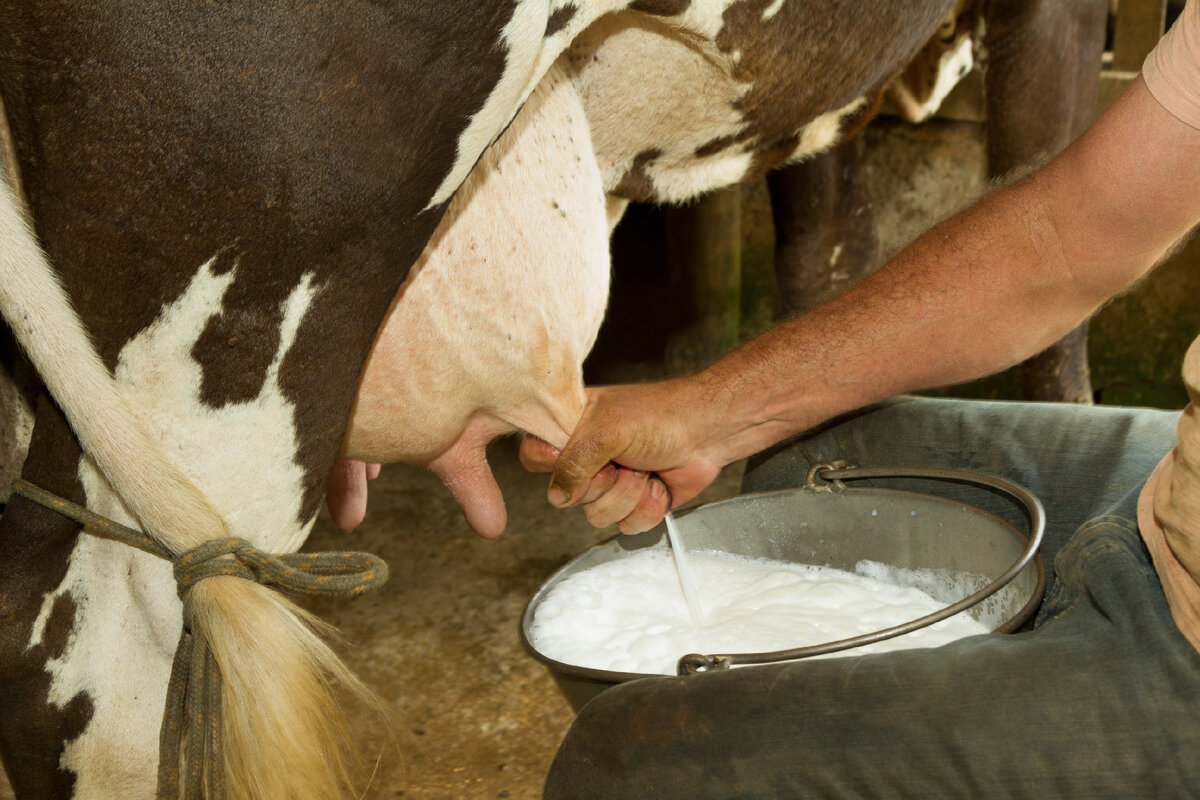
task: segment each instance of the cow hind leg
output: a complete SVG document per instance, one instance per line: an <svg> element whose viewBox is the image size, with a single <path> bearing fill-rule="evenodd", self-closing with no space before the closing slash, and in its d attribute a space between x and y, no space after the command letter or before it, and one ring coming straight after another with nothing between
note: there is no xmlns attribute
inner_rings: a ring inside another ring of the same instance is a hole
<svg viewBox="0 0 1200 800"><path fill-rule="evenodd" d="M986 5L987 70L986 75L988 172L993 179L1038 166L1064 148L1090 124L1096 115L1108 3L1104 0L997 0ZM1086 321L1053 346L1025 362L1021 367L1023 396L1029 400L1091 402L1092 392L1087 360L1087 325Z"/></svg>
<svg viewBox="0 0 1200 800"><path fill-rule="evenodd" d="M775 267L784 315L791 316L806 312L843 293L876 269L879 257L879 241L871 198L859 166L858 141L851 139L800 163L772 172L767 179L775 228Z"/></svg>

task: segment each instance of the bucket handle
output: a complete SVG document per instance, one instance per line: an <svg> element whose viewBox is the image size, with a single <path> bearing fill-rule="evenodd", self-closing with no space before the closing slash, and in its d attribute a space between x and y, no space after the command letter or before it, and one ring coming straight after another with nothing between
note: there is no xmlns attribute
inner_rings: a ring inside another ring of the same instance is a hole
<svg viewBox="0 0 1200 800"><path fill-rule="evenodd" d="M728 654L688 654L680 657L676 672L680 676L727 669L736 665L763 664L794 660L846 650L900 636L948 618L984 600L1010 582L1035 556L1044 536L1045 518L1043 505L1037 497L1019 485L991 475L971 471L940 468L890 467L855 467L845 460L814 464L807 473L806 488L817 491L842 492L845 488L843 481L879 478L920 478L989 487L1008 495L1023 506L1028 517L1030 531L1025 548L1013 564L1003 573L978 591L933 613L893 627L837 641L786 650L758 653ZM816 483L819 478L829 483L822 485Z"/></svg>

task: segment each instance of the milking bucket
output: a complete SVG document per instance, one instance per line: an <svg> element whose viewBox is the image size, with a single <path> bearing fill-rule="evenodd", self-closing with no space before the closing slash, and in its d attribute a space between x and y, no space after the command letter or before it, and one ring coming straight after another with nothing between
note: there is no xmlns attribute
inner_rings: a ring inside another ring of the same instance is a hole
<svg viewBox="0 0 1200 800"><path fill-rule="evenodd" d="M926 570L968 575L972 578L938 594L920 586L947 606L938 611L897 626L841 640L774 652L710 654L680 653L677 670L680 676L730 667L777 662L846 651L913 631L961 612L969 614L995 633L1011 633L1030 619L1040 602L1045 588L1045 568L1036 552L1045 528L1041 502L1028 491L1008 481L979 473L943 469L851 467L843 464L817 464L809 472L806 486L744 495L702 506L676 517L681 540L687 550L704 550L854 571L856 563L867 560L908 570ZM667 548L663 525L644 533L610 539L579 555L548 579L528 603L521 621L522 640L531 655L546 666L576 710L605 688L647 675L590 668L559 662L540 653L532 643L531 627L541 601L552 588L574 574L648 548ZM1002 518L973 505L922 492L854 484L870 478L928 478L931 488L945 482L973 485L1005 498L1024 513L1028 534Z"/></svg>

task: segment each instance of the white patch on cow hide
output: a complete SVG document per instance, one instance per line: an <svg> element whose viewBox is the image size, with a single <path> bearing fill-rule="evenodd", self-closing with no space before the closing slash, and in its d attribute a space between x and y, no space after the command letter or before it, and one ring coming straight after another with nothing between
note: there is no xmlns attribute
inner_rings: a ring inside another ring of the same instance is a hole
<svg viewBox="0 0 1200 800"><path fill-rule="evenodd" d="M762 12L762 18L764 21L769 20L775 16L783 7L785 0L775 0Z"/></svg>
<svg viewBox="0 0 1200 800"><path fill-rule="evenodd" d="M540 64L539 56L543 50L544 34L550 10L546 0L520 0L501 36L507 53L503 73L480 110L473 115L467 127L459 136L455 162L426 207L431 208L447 200L464 181L481 154L511 120L549 64Z"/></svg>
<svg viewBox="0 0 1200 800"><path fill-rule="evenodd" d="M499 135L563 51L579 32L601 17L626 6L629 0L556 0L548 5L544 0L521 0L501 35L508 54L504 72L481 109L473 117L459 138L456 161L425 208L431 208L447 200L463 182L482 153ZM577 11L563 28L547 40L543 36L551 12L573 4Z"/></svg>
<svg viewBox="0 0 1200 800"><path fill-rule="evenodd" d="M741 180L753 157L736 145L702 159L695 156L696 150L717 138L738 134L746 125L735 105L750 87L730 78L730 60L708 43L679 35L677 27L643 14L628 12L603 18L583 32L569 50L569 61L582 97L606 191L611 191L644 151L660 152L646 171L662 200L680 200ZM627 69L630 63L643 65L637 70Z"/></svg>
<svg viewBox="0 0 1200 800"><path fill-rule="evenodd" d="M784 163L792 163L826 150L841 139L841 129L843 120L860 109L867 102L865 97L854 100L842 108L820 115L802 129L797 147Z"/></svg>
<svg viewBox="0 0 1200 800"><path fill-rule="evenodd" d="M284 399L278 385L278 369L315 294L309 275L303 278L284 303L280 342L261 393L253 400L215 409L200 402L200 367L189 353L234 278L234 271L214 275L208 262L199 270L186 291L122 349L115 375L120 391L168 454L211 501L226 520L229 532L274 553L296 550L312 525L297 522L304 471L294 461L296 444L292 404ZM61 657L49 662L51 702L62 705L82 691L94 702L93 718L83 733L67 745L61 763L78 775L77 797L152 797L159 728L172 657L181 626L181 611L170 564L126 545L82 534L72 553L64 583L44 601L31 644L40 643L49 613L57 597L68 593L77 605L75 629ZM133 515L86 456L78 469L89 509L136 528Z"/></svg>
<svg viewBox="0 0 1200 800"><path fill-rule="evenodd" d="M693 0L684 13L671 19L672 23L688 29L709 41L714 40L724 25L724 15L726 10L740 0Z"/></svg>
<svg viewBox="0 0 1200 800"><path fill-rule="evenodd" d="M654 187L658 199L663 202L684 202L709 191L741 182L753 164L753 154L744 150L731 148L729 152L714 156L690 159L679 163L653 163L644 170Z"/></svg>
<svg viewBox="0 0 1200 800"><path fill-rule="evenodd" d="M889 83L886 89L888 99L902 118L911 123L920 123L933 116L950 93L975 66L975 40L970 30L956 30L957 16L963 4L959 1L942 22L943 31L948 29L948 39L940 33L918 53L906 68Z"/></svg>
<svg viewBox="0 0 1200 800"><path fill-rule="evenodd" d="M122 349L114 376L128 402L165 450L207 497L224 519L230 533L276 553L296 550L303 541L310 526L297 523L303 493L304 471L294 460L297 445L293 404L284 397L277 381L280 364L293 343L297 329L316 292L309 275L305 275L283 303L280 342L259 395L252 400L213 408L200 400L201 367L191 356L192 347L219 306L237 268L221 276L211 272L211 261L200 268L185 293Z"/></svg>
<svg viewBox="0 0 1200 800"><path fill-rule="evenodd" d="M755 151L734 140L748 125L736 107L752 85L732 79L733 57L719 52L711 44L680 34L677 25L630 11L603 18L584 31L568 51L574 80L581 91L606 192L612 192L644 153L654 153L652 160L641 165L641 176L649 182L656 200L680 203L713 190L745 180L755 163ZM828 149L839 137L843 119L866 102L860 98L844 107L821 115L799 130L798 146L783 160L794 161ZM729 139L725 146L698 156L708 144ZM699 4L710 12L723 11L727 3ZM637 70L627 69L632 62L643 66Z"/></svg>
<svg viewBox="0 0 1200 800"><path fill-rule="evenodd" d="M46 598L31 644L40 643L49 611L59 596L69 595L76 605L75 628L61 657L46 662L51 679L49 701L60 708L81 692L92 701L92 718L82 734L66 745L60 766L77 774L76 797L152 797L155 790L158 739L172 657L183 624L170 564L130 546L84 534L78 538L62 585ZM135 525L128 511L87 457L80 460L79 475L92 509L126 525Z"/></svg>
<svg viewBox="0 0 1200 800"><path fill-rule="evenodd" d="M726 64L730 57L721 54L712 42L724 25L723 14L737 0L694 0L682 14L665 19L637 12L611 13L627 7L629 0L597 0L576 2L577 11L562 31L547 40L543 36L550 12L565 5L561 0L548 4L543 0L522 0L500 36L506 49L506 69L483 105L459 137L456 160L425 208L431 208L447 200L466 178L481 153L504 128L569 42L574 50L580 32L597 22L603 26L615 18L636 20L633 24L660 25L674 32L671 37L657 37L637 60L619 61L618 69L633 63L654 66L653 71L624 69L626 82L639 93L662 83L661 78L670 78L668 85L680 86L671 70L684 65L677 59L665 58L660 48L669 41L686 42L693 55L718 63L716 71L702 69L710 83L716 73L729 87L724 98L711 95L669 115L660 114L690 97L684 94L663 98L668 103L654 105L656 127L675 124L677 130L705 132L715 128L696 115L727 117L725 124L719 127L727 132L741 124L737 114L725 104L736 102L748 87L730 81ZM668 190L672 199L691 196L730 182L725 176L744 173L746 161L733 152L717 160L727 159L732 163L705 167L711 177L687 192ZM636 152L625 159L605 146L602 133L596 147L597 153L609 153L615 162L607 167L600 163L605 175L624 173ZM599 110L588 115L593 122L612 118ZM695 141L696 148L708 140Z"/></svg>

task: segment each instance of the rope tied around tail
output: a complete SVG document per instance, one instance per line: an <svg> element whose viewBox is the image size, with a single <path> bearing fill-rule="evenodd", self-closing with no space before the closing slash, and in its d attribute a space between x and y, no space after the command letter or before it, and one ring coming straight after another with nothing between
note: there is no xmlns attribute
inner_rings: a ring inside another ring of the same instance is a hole
<svg viewBox="0 0 1200 800"><path fill-rule="evenodd" d="M215 800L226 797L221 736L221 671L205 640L192 632L188 601L191 589L201 581L213 577L236 577L302 594L355 596L383 584L388 578L388 565L375 555L359 552L269 554L243 539L233 537L208 541L178 556L141 530L132 529L19 478L12 483L12 492L78 522L86 533L126 544L172 562L179 596L184 603L184 624L173 662L160 736L158 798L174 800L205 797ZM180 775L180 755L186 748L186 766Z"/></svg>

